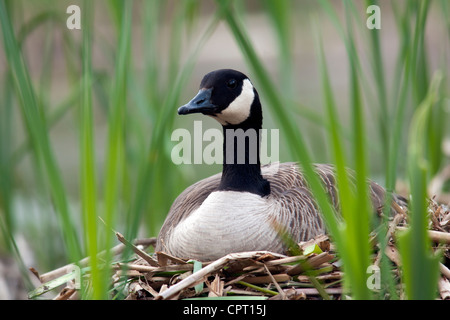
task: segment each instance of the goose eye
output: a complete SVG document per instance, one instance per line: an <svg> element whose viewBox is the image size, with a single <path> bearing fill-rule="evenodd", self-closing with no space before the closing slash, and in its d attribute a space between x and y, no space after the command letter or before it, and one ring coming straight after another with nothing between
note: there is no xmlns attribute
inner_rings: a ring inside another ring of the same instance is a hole
<svg viewBox="0 0 450 320"><path fill-rule="evenodd" d="M228 80L227 83L227 87L231 89L232 89L236 88L237 82L235 79L230 79L232 80Z"/></svg>

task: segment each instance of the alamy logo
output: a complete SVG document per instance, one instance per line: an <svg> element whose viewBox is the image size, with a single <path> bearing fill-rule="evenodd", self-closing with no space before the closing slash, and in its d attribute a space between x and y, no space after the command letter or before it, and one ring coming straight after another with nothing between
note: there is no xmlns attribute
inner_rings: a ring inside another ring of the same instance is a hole
<svg viewBox="0 0 450 320"><path fill-rule="evenodd" d="M171 156L173 163L178 164L223 164L224 160L226 164L242 164L246 163L253 164L257 164L258 148L258 143L260 143L260 149L259 151L261 164L273 163L279 161L279 129L261 129L257 131L254 129L242 130L244 129L226 129L224 134L226 139L226 156L223 155L224 145L224 138L222 130L211 128L203 131L202 121L194 121L194 126L193 135L188 129L180 128L174 130L171 136L171 140L178 142L172 149ZM269 139L270 141L270 154L269 151ZM260 140L258 142L258 133Z"/></svg>
<svg viewBox="0 0 450 320"><path fill-rule="evenodd" d="M366 19L366 24L367 28L372 30L375 29L381 29L381 14L380 7L376 5L371 5L367 7L366 13L371 15Z"/></svg>
<svg viewBox="0 0 450 320"><path fill-rule="evenodd" d="M77 29L77 30L81 29L81 11L79 6L75 5L71 5L67 7L66 13L71 15L67 18L66 25L69 30Z"/></svg>
<svg viewBox="0 0 450 320"><path fill-rule="evenodd" d="M379 290L381 287L380 268L376 265L371 265L366 269L367 274L370 274L367 279L366 282L367 288L371 290Z"/></svg>

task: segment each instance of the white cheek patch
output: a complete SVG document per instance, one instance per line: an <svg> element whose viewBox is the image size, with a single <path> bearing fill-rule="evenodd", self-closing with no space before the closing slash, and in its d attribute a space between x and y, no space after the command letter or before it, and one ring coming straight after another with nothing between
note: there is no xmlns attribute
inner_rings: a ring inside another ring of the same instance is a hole
<svg viewBox="0 0 450 320"><path fill-rule="evenodd" d="M243 81L242 91L239 96L225 109L221 113L216 115L216 120L218 120L222 125L227 124L237 125L245 121L249 117L251 109L252 104L255 96L253 86L248 78Z"/></svg>

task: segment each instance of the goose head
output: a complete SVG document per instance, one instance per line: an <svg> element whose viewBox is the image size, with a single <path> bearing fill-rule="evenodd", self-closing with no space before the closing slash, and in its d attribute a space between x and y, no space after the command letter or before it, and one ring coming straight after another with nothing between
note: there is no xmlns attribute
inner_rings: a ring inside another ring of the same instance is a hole
<svg viewBox="0 0 450 320"><path fill-rule="evenodd" d="M270 194L270 186L268 181L262 177L260 168L259 145L259 130L262 126L262 111L258 93L247 76L241 72L230 69L220 69L206 74L202 80L198 94L190 101L178 109L178 114L182 115L194 113L200 113L214 118L223 126L224 134L223 154L224 158L221 182L217 190L226 190L248 192L263 196ZM231 132L230 138L227 135ZM251 135L255 139L250 139Z"/></svg>
<svg viewBox="0 0 450 320"><path fill-rule="evenodd" d="M201 82L198 94L190 101L178 109L178 114L182 115L194 113L201 113L212 117L225 127L231 126L261 128L262 122L262 112L258 94L248 77L244 74L238 71L230 69L220 69L206 74Z"/></svg>

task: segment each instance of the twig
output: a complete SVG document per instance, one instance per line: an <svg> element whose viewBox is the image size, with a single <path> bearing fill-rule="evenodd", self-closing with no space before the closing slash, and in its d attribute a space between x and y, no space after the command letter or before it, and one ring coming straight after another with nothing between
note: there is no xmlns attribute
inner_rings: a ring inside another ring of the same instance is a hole
<svg viewBox="0 0 450 320"><path fill-rule="evenodd" d="M207 285L209 289L208 297L216 297L223 296L224 283L220 278L218 274L216 274L215 278L211 284L207 283Z"/></svg>
<svg viewBox="0 0 450 320"><path fill-rule="evenodd" d="M287 264L295 262L299 262L305 260L306 260L307 257L303 255L298 255L300 256L295 256L278 259L265 262L265 265L270 266L275 266L283 264Z"/></svg>
<svg viewBox="0 0 450 320"><path fill-rule="evenodd" d="M323 252L316 256L307 259L304 263L300 263L292 268L286 272L290 275L295 275L299 274L307 268L309 268L313 269L328 261L333 260L334 256L326 252Z"/></svg>
<svg viewBox="0 0 450 320"><path fill-rule="evenodd" d="M142 258L148 263L152 266L159 266L156 260L152 258L152 257L142 250L137 247L127 240L125 238L121 233L117 232L116 231L116 235L119 241L123 243L125 245L131 247L134 252Z"/></svg>
<svg viewBox="0 0 450 320"><path fill-rule="evenodd" d="M237 283L242 285L253 289L263 293L265 294L269 294L275 296L279 294L278 292L269 289L263 288L262 288L253 284L243 281L238 281Z"/></svg>
<svg viewBox="0 0 450 320"><path fill-rule="evenodd" d="M53 299L56 300L68 300L76 293L76 289L70 288L65 288L65 290L61 291L61 293Z"/></svg>
<svg viewBox="0 0 450 320"><path fill-rule="evenodd" d="M274 277L270 272L267 266L265 264L264 267L266 271L266 272L269 276L277 289L282 298L282 300L284 300L286 299L286 295L282 289L281 288L277 281L276 281Z"/></svg>
<svg viewBox="0 0 450 320"><path fill-rule="evenodd" d="M439 266L441 274L447 278L449 281L450 279L450 271L444 264L440 263Z"/></svg>
<svg viewBox="0 0 450 320"><path fill-rule="evenodd" d="M389 224L385 239L386 241L387 244L394 233L400 222L405 219L406 215L403 213L399 213L395 215L393 219ZM394 203L398 206L399 205L394 202L392 203Z"/></svg>
<svg viewBox="0 0 450 320"><path fill-rule="evenodd" d="M392 208L397 212L397 214L403 215L401 216L405 217L407 216L406 213L399 204L394 201L392 201L392 206L391 204Z"/></svg>
<svg viewBox="0 0 450 320"><path fill-rule="evenodd" d="M193 269L193 265L191 264L175 265L171 265L163 267L158 267L142 265L118 263L115 268L122 269L123 267L129 270L134 270L142 272L154 272L152 273L159 272L181 271L190 271Z"/></svg>
<svg viewBox="0 0 450 320"><path fill-rule="evenodd" d="M235 253L229 254L211 263L203 268L197 272L189 276L180 282L170 287L165 291L155 298L158 299L167 299L182 291L182 290L192 286L199 281L209 274L219 270L225 266L229 262L233 260L238 260L256 258L262 255L270 252L264 251L254 251L250 252ZM277 254L271 253L272 255L277 256Z"/></svg>
<svg viewBox="0 0 450 320"><path fill-rule="evenodd" d="M398 266L401 266L401 262L399 253L396 247L395 247L391 245L387 245L385 249L385 253L388 258Z"/></svg>
<svg viewBox="0 0 450 320"><path fill-rule="evenodd" d="M448 279L441 277L440 276L438 283L439 292L443 300L450 300L450 283Z"/></svg>
<svg viewBox="0 0 450 320"><path fill-rule="evenodd" d="M224 289L224 292L228 294L229 293L236 295L242 295L253 296L257 296L261 297L261 293L259 292L252 291L240 289L230 287ZM278 296L278 295L275 291L276 296ZM261 287L260 289L262 289Z"/></svg>
<svg viewBox="0 0 450 320"><path fill-rule="evenodd" d="M165 266L167 264L167 260L170 260L176 263L181 264L185 264L186 262L186 261L171 255L164 252L158 251L156 253L158 261L161 266Z"/></svg>
<svg viewBox="0 0 450 320"><path fill-rule="evenodd" d="M450 244L450 233L437 231L433 230L428 230L428 234L430 238L433 242L440 243ZM405 227L398 227L395 229L403 231L406 230L408 229Z"/></svg>
<svg viewBox="0 0 450 320"><path fill-rule="evenodd" d="M315 288L318 292L321 297L325 300L331 300L331 298L327 292L327 291L314 276L309 276L310 283L311 282L314 286Z"/></svg>
<svg viewBox="0 0 450 320"><path fill-rule="evenodd" d="M41 283L45 283L52 280L60 277L68 272L68 270L73 270L74 263L69 264L56 269L40 275L33 269L33 273L37 276ZM142 239L138 239L134 242L136 246L137 245L141 245L145 247L156 244L156 238L144 238ZM125 244L119 244L114 247L110 249L111 255L114 256L118 255L123 252L125 248ZM86 257L78 262L79 267L85 267L89 264L90 258ZM104 250L97 254L100 259L105 256L108 250Z"/></svg>
<svg viewBox="0 0 450 320"><path fill-rule="evenodd" d="M282 274L276 274L271 276L273 277L267 276L255 276L257 277L252 276L248 276L244 275L244 278L240 279L242 281L254 284L260 284L273 282L274 280L277 282L285 282L290 280L291 278L290 276L284 273Z"/></svg>

